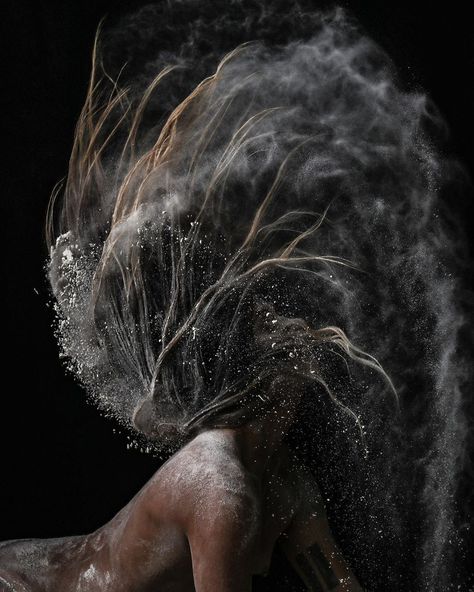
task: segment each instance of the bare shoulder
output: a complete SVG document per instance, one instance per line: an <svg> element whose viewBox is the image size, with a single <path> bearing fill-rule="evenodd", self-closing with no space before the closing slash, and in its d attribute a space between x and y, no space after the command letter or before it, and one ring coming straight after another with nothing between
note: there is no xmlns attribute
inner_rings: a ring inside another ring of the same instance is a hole
<svg viewBox="0 0 474 592"><path fill-rule="evenodd" d="M258 502L256 482L242 465L237 456L232 441L218 431L208 431L199 435L171 458L156 475L161 490L164 490L168 499L183 521L188 524L198 524L202 527L211 528L228 523L244 523L248 519L254 521L256 517Z"/></svg>
<svg viewBox="0 0 474 592"><path fill-rule="evenodd" d="M182 508L187 508L184 515L184 526L191 552L194 578L196 590L233 590L250 591L252 574L256 571L256 557L260 527L259 499L255 482L240 462L233 440L219 430L203 433L192 441L175 460L174 468L170 465L171 480L181 491Z"/></svg>

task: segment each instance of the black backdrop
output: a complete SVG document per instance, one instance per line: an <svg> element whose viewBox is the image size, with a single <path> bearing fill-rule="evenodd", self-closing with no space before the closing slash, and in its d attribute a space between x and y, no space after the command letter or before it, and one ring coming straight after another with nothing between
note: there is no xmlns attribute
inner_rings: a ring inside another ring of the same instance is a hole
<svg viewBox="0 0 474 592"><path fill-rule="evenodd" d="M3 54L4 106L2 111L5 121L2 185L2 233L4 314L3 333L3 383L1 399L0 539L61 536L92 531L110 518L125 504L156 469L160 462L135 450L128 450L125 436L87 404L81 390L65 372L59 360L51 325L53 317L43 267L46 254L42 225L49 195L54 185L66 172L75 122L85 94L89 72L91 47L97 23L105 13L113 18L145 2L54 0L9 0L4 21L7 43ZM406 80L420 83L436 101L451 129L451 148L472 172L474 165L474 152L472 147L474 92L472 83L474 38L467 12L460 9L460 3L435 7L434 3L412 2L407 8L396 2L365 1L339 2L352 10L370 34L391 54ZM474 220L471 196L467 194L465 216L470 232L472 261L474 250ZM474 477L465 475L466 491L474 485ZM329 5L315 2L315 8Z"/></svg>

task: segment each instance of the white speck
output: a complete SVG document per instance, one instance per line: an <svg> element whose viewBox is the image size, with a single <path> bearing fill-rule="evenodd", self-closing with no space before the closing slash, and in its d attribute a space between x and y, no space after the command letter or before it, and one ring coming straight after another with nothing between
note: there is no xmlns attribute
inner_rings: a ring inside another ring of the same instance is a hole
<svg viewBox="0 0 474 592"><path fill-rule="evenodd" d="M95 564L91 564L87 570L83 573L83 578L87 581L93 581L96 576L97 576L97 571L94 565Z"/></svg>
<svg viewBox="0 0 474 592"><path fill-rule="evenodd" d="M62 264L68 264L72 262L73 260L73 256L71 251L69 247L65 248L62 254Z"/></svg>

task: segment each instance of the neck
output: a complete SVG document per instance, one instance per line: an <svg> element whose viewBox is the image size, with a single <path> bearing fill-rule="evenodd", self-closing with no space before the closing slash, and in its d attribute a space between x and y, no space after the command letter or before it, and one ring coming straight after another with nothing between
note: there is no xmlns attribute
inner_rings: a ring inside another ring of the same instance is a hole
<svg viewBox="0 0 474 592"><path fill-rule="evenodd" d="M232 440L242 464L253 474L260 476L268 469L269 465L281 456L279 453L283 446L283 439L295 420L296 410L303 391L302 385L293 380L291 381L281 381L274 389L271 394L273 404L261 415L241 426L233 428L216 428L220 433L224 434Z"/></svg>
<svg viewBox="0 0 474 592"><path fill-rule="evenodd" d="M283 439L293 422L293 413L279 409L269 409L265 415L237 428L226 428L232 435L238 450L239 455L243 465L253 474L262 475L272 462L275 456L279 456L277 452L281 449Z"/></svg>

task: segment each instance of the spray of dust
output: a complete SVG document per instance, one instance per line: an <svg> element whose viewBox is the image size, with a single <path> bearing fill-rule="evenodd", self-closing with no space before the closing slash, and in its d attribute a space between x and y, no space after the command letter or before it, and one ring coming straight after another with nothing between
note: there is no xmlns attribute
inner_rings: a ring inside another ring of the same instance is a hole
<svg viewBox="0 0 474 592"><path fill-rule="evenodd" d="M58 334L63 356L96 404L128 427L141 430L151 447L189 436L192 427L241 421L259 409L261 388L281 372L315 381L310 396L312 408L295 440L318 440L323 487L338 492L339 535L363 578L377 589L448 590L455 586L454 569L462 559L454 499L468 430L462 402L470 376L459 342L466 322L463 305L467 298L459 281L466 249L461 225L449 207L449 192L463 168L440 150L446 125L425 93L404 88L390 59L341 8L327 13L305 12L300 5L280 13L279 4L232 2L221 8L184 0L158 7L148 7L105 31L96 53L88 97L79 122L67 181L58 207L52 204L49 276L57 302ZM390 376L399 402L392 396Z"/></svg>

